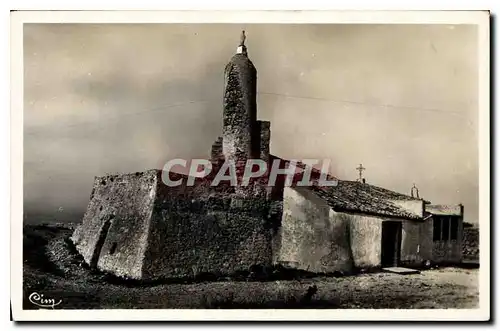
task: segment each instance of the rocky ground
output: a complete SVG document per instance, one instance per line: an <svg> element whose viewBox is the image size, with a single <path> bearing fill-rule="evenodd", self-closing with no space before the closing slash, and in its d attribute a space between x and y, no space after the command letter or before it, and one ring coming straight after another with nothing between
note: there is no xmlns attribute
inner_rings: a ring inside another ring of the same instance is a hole
<svg viewBox="0 0 500 331"><path fill-rule="evenodd" d="M240 280L196 281L159 282L147 284L125 281L88 269L74 250L68 239L72 230L66 227L50 226L24 226L24 309L38 309L29 300L30 293L37 292L47 298L53 298L61 302L55 309L131 308L140 309L157 308L346 308L473 308L478 306L478 269L446 268L423 271L419 274L402 276L397 274L381 273L362 274L348 277L317 277L296 279L265 281Z"/></svg>

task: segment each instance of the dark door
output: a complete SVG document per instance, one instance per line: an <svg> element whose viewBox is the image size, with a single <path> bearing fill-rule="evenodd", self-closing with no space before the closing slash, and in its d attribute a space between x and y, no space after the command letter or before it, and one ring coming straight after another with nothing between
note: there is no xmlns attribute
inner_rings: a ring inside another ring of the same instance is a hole
<svg viewBox="0 0 500 331"><path fill-rule="evenodd" d="M383 221L382 224L382 266L385 267L398 266L400 260L401 238L401 222L393 221Z"/></svg>

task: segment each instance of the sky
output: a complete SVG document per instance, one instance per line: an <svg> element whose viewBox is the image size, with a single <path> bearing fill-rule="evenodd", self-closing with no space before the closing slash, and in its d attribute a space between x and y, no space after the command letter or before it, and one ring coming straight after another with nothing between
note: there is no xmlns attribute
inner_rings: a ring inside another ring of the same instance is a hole
<svg viewBox="0 0 500 331"><path fill-rule="evenodd" d="M24 215L44 214L63 220L65 213L84 214L95 176L160 168L171 158L205 158L209 156L211 144L222 132L223 69L236 50L242 29L246 30L248 54L258 71L258 119L271 121L271 153L286 158L331 159L330 173L341 179L354 180L359 176L356 167L362 162L367 183L408 194L414 182L422 197L434 203L451 204L464 203L465 220L476 224L478 216L478 29L472 25L264 24L24 24Z"/></svg>

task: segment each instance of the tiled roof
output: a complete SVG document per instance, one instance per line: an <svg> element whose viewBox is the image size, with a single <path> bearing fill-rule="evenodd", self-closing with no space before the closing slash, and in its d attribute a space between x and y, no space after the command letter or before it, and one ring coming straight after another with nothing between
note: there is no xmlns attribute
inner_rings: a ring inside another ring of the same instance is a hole
<svg viewBox="0 0 500 331"><path fill-rule="evenodd" d="M338 180L338 185L329 187L321 186L313 186L309 188L327 202L330 207L337 211L343 211L358 212L377 215L410 219L422 219L419 215L409 212L389 200L403 200L404 195L368 184L359 182L351 181ZM408 197L408 200L415 200L414 198Z"/></svg>
<svg viewBox="0 0 500 331"><path fill-rule="evenodd" d="M339 185L333 186L321 186L317 184L309 187L313 192L324 200L333 209L337 211L344 211L364 213L368 214L417 220L422 218L421 216L410 212L393 203L391 200L422 200L403 194L376 186L358 181L350 181L337 179ZM272 160L281 158L271 155ZM328 175L328 180L334 179L332 175ZM282 159L286 163L290 161ZM297 165L300 167L304 165Z"/></svg>

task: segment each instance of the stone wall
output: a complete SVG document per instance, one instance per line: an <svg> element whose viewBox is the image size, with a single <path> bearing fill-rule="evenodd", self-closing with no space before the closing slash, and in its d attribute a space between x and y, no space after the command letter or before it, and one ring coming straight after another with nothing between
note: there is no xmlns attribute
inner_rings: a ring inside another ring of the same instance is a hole
<svg viewBox="0 0 500 331"><path fill-rule="evenodd" d="M158 175L157 170L121 175L115 175L96 177L88 206L82 222L74 231L72 239L77 249L82 255L86 263L101 270L110 272L120 276L124 276L138 279L142 278L142 264L147 244L147 235L149 230L151 214L155 198Z"/></svg>
<svg viewBox="0 0 500 331"><path fill-rule="evenodd" d="M463 231L462 249L463 259L466 260L479 261L479 228L475 227L466 227Z"/></svg>
<svg viewBox="0 0 500 331"><path fill-rule="evenodd" d="M90 201L83 222L77 228L72 237L77 249L89 265L122 277L145 280L160 278L177 278L192 277L204 273L228 275L241 271L248 271L254 267L270 267L272 263L272 241L281 222L281 209L276 207L277 202L268 200L265 191L260 195L252 195L257 189L249 185L247 195L236 194L229 185L209 186L210 180L197 179L194 186L187 186L186 175L170 174L172 180L183 178L182 186L168 187L161 180L162 170L151 170L146 172L102 177L96 178Z"/></svg>
<svg viewBox="0 0 500 331"><path fill-rule="evenodd" d="M180 198L160 194L155 203L149 237L149 245L146 255L144 272L146 278L178 278L193 277L206 273L220 275L228 275L241 271L247 271L256 266L263 267L270 267L272 263L272 240L277 224L280 220L279 216L273 219L270 212L271 201L263 199L242 197L236 194L221 194L216 193L192 199Z"/></svg>

